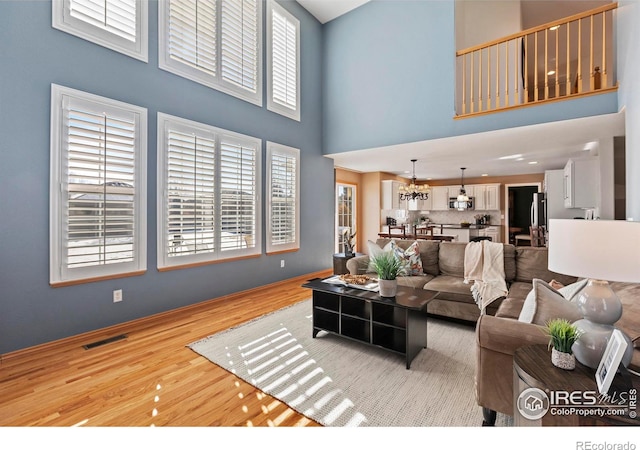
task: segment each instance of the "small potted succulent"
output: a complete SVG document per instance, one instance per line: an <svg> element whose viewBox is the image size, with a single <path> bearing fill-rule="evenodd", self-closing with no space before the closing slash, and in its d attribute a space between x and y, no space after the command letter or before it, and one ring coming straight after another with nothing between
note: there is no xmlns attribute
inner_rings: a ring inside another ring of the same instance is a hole
<svg viewBox="0 0 640 450"><path fill-rule="evenodd" d="M401 261L396 257L392 251L378 253L377 255L370 256L370 266L376 273L378 277L379 292L381 297L395 297L397 290L397 277L403 274L405 270Z"/></svg>
<svg viewBox="0 0 640 450"><path fill-rule="evenodd" d="M549 347L552 347L552 363L557 367L567 370L573 370L575 367L575 356L572 351L572 345L580 338L581 332L578 328L566 319L557 318L547 322L544 329L546 333L550 338Z"/></svg>

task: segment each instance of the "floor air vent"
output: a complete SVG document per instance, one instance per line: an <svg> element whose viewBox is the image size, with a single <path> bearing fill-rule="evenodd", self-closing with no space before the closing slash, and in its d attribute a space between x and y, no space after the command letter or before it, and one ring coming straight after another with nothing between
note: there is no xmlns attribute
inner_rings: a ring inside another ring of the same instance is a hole
<svg viewBox="0 0 640 450"><path fill-rule="evenodd" d="M110 343L125 339L127 338L127 334L123 334L115 336L109 338L84 345L83 348L87 350L90 349L104 345Z"/></svg>

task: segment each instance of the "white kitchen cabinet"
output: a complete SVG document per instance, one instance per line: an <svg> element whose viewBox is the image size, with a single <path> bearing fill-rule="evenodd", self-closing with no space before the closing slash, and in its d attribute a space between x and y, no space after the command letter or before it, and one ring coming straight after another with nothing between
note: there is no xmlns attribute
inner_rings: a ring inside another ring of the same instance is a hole
<svg viewBox="0 0 640 450"><path fill-rule="evenodd" d="M403 185L401 182L393 180L382 180L382 210L407 210L407 200L400 200L399 187Z"/></svg>
<svg viewBox="0 0 640 450"><path fill-rule="evenodd" d="M479 230L479 236L485 236L490 237L492 242L500 242L500 238L499 227L495 226L490 226Z"/></svg>
<svg viewBox="0 0 640 450"><path fill-rule="evenodd" d="M449 210L449 188L446 186L432 186L431 191L432 203L431 210L436 211Z"/></svg>
<svg viewBox="0 0 640 450"><path fill-rule="evenodd" d="M432 208L432 192L430 192L427 200L408 200L408 209L411 211L430 211Z"/></svg>
<svg viewBox="0 0 640 450"><path fill-rule="evenodd" d="M565 166L564 171L564 204L565 208L595 208L597 206L597 201L600 183L599 178L598 161L598 157L590 157L581 159L569 160Z"/></svg>
<svg viewBox="0 0 640 450"><path fill-rule="evenodd" d="M473 191L473 196L475 200L474 210L500 210L499 198L500 200L499 192L500 184L485 184L483 185L472 185Z"/></svg>

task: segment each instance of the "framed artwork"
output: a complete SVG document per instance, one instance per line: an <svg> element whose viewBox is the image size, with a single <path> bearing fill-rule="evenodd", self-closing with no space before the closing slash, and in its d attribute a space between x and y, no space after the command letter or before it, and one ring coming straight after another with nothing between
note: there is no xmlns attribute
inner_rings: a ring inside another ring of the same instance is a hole
<svg viewBox="0 0 640 450"><path fill-rule="evenodd" d="M614 330L612 333L602 358L596 371L596 380L600 394L606 394L614 378L618 368L627 346L627 343L622 334L619 330Z"/></svg>

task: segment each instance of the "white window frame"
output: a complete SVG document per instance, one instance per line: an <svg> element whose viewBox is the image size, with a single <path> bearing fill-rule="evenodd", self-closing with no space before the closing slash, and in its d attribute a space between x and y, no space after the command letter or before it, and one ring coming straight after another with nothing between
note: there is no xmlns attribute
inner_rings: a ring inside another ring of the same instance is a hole
<svg viewBox="0 0 640 450"><path fill-rule="evenodd" d="M148 62L148 0L136 0L136 38L134 43L105 29L101 28L75 17L71 16L70 8L71 0L52 0L52 26L57 29L131 57L140 60L144 62Z"/></svg>
<svg viewBox="0 0 640 450"><path fill-rule="evenodd" d="M51 87L50 198L50 285L57 285L134 275L138 275L146 270L146 244L147 234L146 230L147 188L146 170L147 152L147 109L133 105L58 85L52 83ZM68 183L66 179L67 167L66 161L68 149L67 147L66 102L75 100L94 104L95 110L112 114L116 117L120 114L135 116L134 163L134 198L133 261L72 268L65 267L66 230L67 226L65 210L68 196Z"/></svg>
<svg viewBox="0 0 640 450"><path fill-rule="evenodd" d="M351 220L353 225L351 228L350 233L357 232L358 223L357 222L357 195L358 185L344 182L336 182L335 197L335 212L336 210L335 223L336 236L335 249L336 252L342 252L345 250L341 246L341 241L339 220L340 216L340 205L339 192L340 188L347 188L352 190Z"/></svg>
<svg viewBox="0 0 640 450"><path fill-rule="evenodd" d="M267 212L266 231L266 250L267 254L285 251L292 251L300 249L300 151L299 149L268 141L267 146L267 195L266 208ZM295 214L294 220L295 234L295 241L279 244L272 243L273 229L272 231L273 222L272 218L273 212L273 190L272 167L274 155L282 155L290 158L294 158L296 162L295 167Z"/></svg>
<svg viewBox="0 0 640 450"><path fill-rule="evenodd" d="M280 5L274 0L268 0L267 3L267 109L271 111L292 119L300 122L300 99L301 95L300 90L300 21ZM273 48L274 44L273 39L273 15L274 11L285 18L286 21L294 25L296 30L296 108L278 101L274 98L274 85Z"/></svg>
<svg viewBox="0 0 640 450"><path fill-rule="evenodd" d="M159 68L248 102L261 107L263 103L263 43L262 32L263 0L257 0L257 44L256 89L255 93L223 79L221 75L222 69L222 41L221 37L222 5L221 0L215 0L217 10L216 15L216 76L171 58L169 54L169 32L170 0L162 0L158 6L158 20Z"/></svg>
<svg viewBox="0 0 640 450"><path fill-rule="evenodd" d="M261 139L233 132L190 120L158 112L157 117L158 122L157 131L158 154L157 179L158 200L157 207L157 264L159 270L166 270L204 264L208 264L237 258L254 256L262 253L261 231L262 227L261 216L261 177L262 145ZM215 238L214 251L210 252L169 257L170 250L168 240L164 237L168 235L168 219L167 215L168 207L168 189L167 185L168 169L168 133L170 129L186 133L192 133L215 140L215 232ZM220 149L222 141L254 148L256 169L255 188L256 195L254 207L255 215L255 241L253 247L231 250L222 250L220 245L222 226L221 208L222 210L220 164L221 157Z"/></svg>

